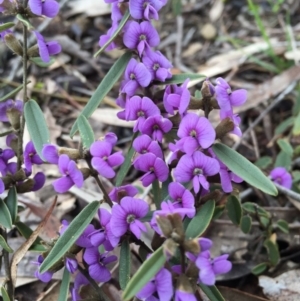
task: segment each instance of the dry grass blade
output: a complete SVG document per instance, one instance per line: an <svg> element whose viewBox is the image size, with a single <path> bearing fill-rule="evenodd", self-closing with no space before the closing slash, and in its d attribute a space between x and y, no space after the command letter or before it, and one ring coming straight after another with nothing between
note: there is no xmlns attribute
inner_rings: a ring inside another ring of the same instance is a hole
<svg viewBox="0 0 300 301"><path fill-rule="evenodd" d="M17 266L18 264L22 259L23 258L30 247L34 242L47 222L53 211L56 205L57 200L57 196L56 196L54 201L43 220L31 235L14 254L11 261L11 267L10 265L12 282L13 287L15 287L17 276Z"/></svg>

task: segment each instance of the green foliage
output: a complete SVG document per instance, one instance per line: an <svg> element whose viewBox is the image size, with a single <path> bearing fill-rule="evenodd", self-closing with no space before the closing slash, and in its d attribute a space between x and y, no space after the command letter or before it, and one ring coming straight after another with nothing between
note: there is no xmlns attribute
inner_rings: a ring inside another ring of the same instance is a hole
<svg viewBox="0 0 300 301"><path fill-rule="evenodd" d="M263 273L268 267L268 263L262 262L264 263L261 263L257 265L252 269L252 273L255 275L259 275Z"/></svg>
<svg viewBox="0 0 300 301"><path fill-rule="evenodd" d="M66 301L68 300L69 290L71 275L67 269L66 267L64 270L64 271L60 288L58 299L57 301Z"/></svg>
<svg viewBox="0 0 300 301"><path fill-rule="evenodd" d="M293 156L293 148L289 142L285 139L279 139L278 138L277 143L282 151L284 152L291 157Z"/></svg>
<svg viewBox="0 0 300 301"><path fill-rule="evenodd" d="M161 208L160 207L160 205L162 201L161 194L161 190L159 182L157 179L155 179L152 184L153 199L157 209Z"/></svg>
<svg viewBox="0 0 300 301"><path fill-rule="evenodd" d="M38 104L33 100L32 99L27 102L26 103L24 109L24 114L28 130L32 141L39 156L43 159L42 153L43 145L49 143L50 139L50 136L48 128L42 111Z"/></svg>
<svg viewBox="0 0 300 301"><path fill-rule="evenodd" d="M241 220L241 225L240 223L241 230L244 232L242 233L248 234L250 232L252 225L252 220L251 216L247 215L244 215Z"/></svg>
<svg viewBox="0 0 300 301"><path fill-rule="evenodd" d="M182 10L182 4L181 0L172 0L172 10L174 15L177 16L181 14Z"/></svg>
<svg viewBox="0 0 300 301"><path fill-rule="evenodd" d="M128 239L124 239L121 245L120 253L119 266L119 280L120 286L122 290L126 290L125 289L130 279L131 267L131 258L130 245Z"/></svg>
<svg viewBox="0 0 300 301"><path fill-rule="evenodd" d="M227 200L226 207L230 220L236 225L240 225L241 220L242 216L242 210L241 205L239 200L236 196L232 195L230 195Z"/></svg>
<svg viewBox="0 0 300 301"><path fill-rule="evenodd" d="M98 201L93 201L84 208L75 218L69 225L65 232L58 239L54 246L49 253L43 262L40 267L40 272L43 273L47 271L66 254L66 253L76 241L83 232L87 226L92 220L94 216L97 211L100 204Z"/></svg>
<svg viewBox="0 0 300 301"><path fill-rule="evenodd" d="M278 193L276 188L272 181L262 173L262 171L241 155L234 150L225 145L220 143L213 144L213 150L219 159L234 173L251 185L259 189L268 194L273 195L277 195Z"/></svg>
<svg viewBox="0 0 300 301"><path fill-rule="evenodd" d="M5 288L3 287L1 287L1 293L3 300L4 301L10 301L9 295L8 294Z"/></svg>
<svg viewBox="0 0 300 301"><path fill-rule="evenodd" d="M165 256L163 252L163 248L162 246L154 252L141 266L131 279L123 293L123 300L125 301L129 300L135 296L156 274L163 266L166 260Z"/></svg>
<svg viewBox="0 0 300 301"><path fill-rule="evenodd" d="M213 200L209 200L211 201L206 202L198 211L196 215L191 220L187 227L186 232L186 238L195 238L201 236L205 230L206 230L209 225L214 213L215 205L215 201Z"/></svg>
<svg viewBox="0 0 300 301"><path fill-rule="evenodd" d="M185 73L183 74L177 74L172 76L172 78L168 79L164 82L157 82L156 84L160 85L173 84L179 84L183 83L186 79L195 80L199 80L203 79L203 80L207 77L204 75L192 73Z"/></svg>
<svg viewBox="0 0 300 301"><path fill-rule="evenodd" d="M18 20L22 22L27 28L29 30L30 30L34 29L33 25L29 22L29 20L21 14L17 14L16 16Z"/></svg>
<svg viewBox="0 0 300 301"><path fill-rule="evenodd" d="M277 222L276 226L277 224L277 226L283 233L288 234L289 232L289 225L285 220L279 219Z"/></svg>
<svg viewBox="0 0 300 301"><path fill-rule="evenodd" d="M284 167L288 170L290 170L292 161L292 157L287 153L284 151L280 151L276 158L276 160L274 166L277 167Z"/></svg>
<svg viewBox="0 0 300 301"><path fill-rule="evenodd" d="M104 98L116 83L123 73L128 63L132 56L132 52L126 52L119 58L111 68L97 88L90 99L87 104L84 108L81 114L88 118L90 117L100 104ZM78 129L77 119L71 130L70 135L72 137L74 136Z"/></svg>
<svg viewBox="0 0 300 301"><path fill-rule="evenodd" d="M18 202L18 198L16 188L17 187L13 186L9 189L7 197L4 201L10 213L11 219L12 219L12 223L14 224L17 218Z"/></svg>
<svg viewBox="0 0 300 301"><path fill-rule="evenodd" d="M278 125L275 129L275 134L278 135L282 134L287 130L293 125L295 121L295 117L292 116L286 119Z"/></svg>
<svg viewBox="0 0 300 301"><path fill-rule="evenodd" d="M216 206L214 212L212 219L214 220L220 218L223 213L225 209L225 206L223 205L218 205L220 206Z"/></svg>
<svg viewBox="0 0 300 301"><path fill-rule="evenodd" d="M272 158L268 156L264 156L260 158L255 162L255 164L256 166L262 169L265 169L272 164Z"/></svg>
<svg viewBox="0 0 300 301"><path fill-rule="evenodd" d="M203 284L200 283L199 285L203 292L206 294L210 301L225 301L225 300L219 291L216 286L207 286Z"/></svg>
<svg viewBox="0 0 300 301"><path fill-rule="evenodd" d="M13 97L15 95L20 91L23 89L24 85L20 85L20 86L8 93L2 97L0 99L0 103L3 102L4 102L9 99Z"/></svg>
<svg viewBox="0 0 300 301"><path fill-rule="evenodd" d="M11 229L12 227L12 221L11 216L9 210L6 205L4 201L1 198L0 201L0 225L7 229Z"/></svg>
<svg viewBox="0 0 300 301"><path fill-rule="evenodd" d="M102 53L111 43L117 36L121 31L128 20L130 16L130 14L129 10L127 10L120 22L117 28L108 41L94 54L94 57L96 57Z"/></svg>
<svg viewBox="0 0 300 301"><path fill-rule="evenodd" d="M13 250L7 243L3 236L0 235L0 246L5 250L10 253L11 253L15 252Z"/></svg>
<svg viewBox="0 0 300 301"><path fill-rule="evenodd" d="M276 266L278 263L280 258L280 254L279 253L277 244L275 243L270 239L266 239L264 243L264 245L268 252L269 262L270 260L271 265Z"/></svg>
<svg viewBox="0 0 300 301"><path fill-rule="evenodd" d="M92 143L95 141L93 129L91 127L87 119L84 115L80 115L77 120L78 127L79 131L82 141L84 148L85 148L89 149Z"/></svg>
<svg viewBox="0 0 300 301"><path fill-rule="evenodd" d="M300 135L300 113L297 114L299 115L297 115L294 123L293 132L292 130L294 136Z"/></svg>
<svg viewBox="0 0 300 301"><path fill-rule="evenodd" d="M44 68L46 68L52 65L55 61L55 59L51 57L49 62L45 62L39 57L31 57L29 60L38 66Z"/></svg>
<svg viewBox="0 0 300 301"><path fill-rule="evenodd" d="M9 22L1 24L0 25L0 32L1 32L10 28L14 26L16 24L13 22Z"/></svg>

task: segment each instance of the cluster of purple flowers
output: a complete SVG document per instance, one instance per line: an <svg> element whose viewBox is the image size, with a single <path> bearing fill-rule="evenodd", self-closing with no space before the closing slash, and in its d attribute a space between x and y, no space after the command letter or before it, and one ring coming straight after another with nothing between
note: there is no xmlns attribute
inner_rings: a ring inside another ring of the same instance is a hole
<svg viewBox="0 0 300 301"><path fill-rule="evenodd" d="M53 0L28 0L28 8L31 13L31 17L39 17L44 16L49 18L53 18L58 15L59 9L59 5L57 1ZM55 55L61 52L61 45L56 41L45 41L45 38L38 32L33 30L37 40L37 44L40 56L43 61L47 63L50 61L50 56ZM11 10L18 12L19 9L24 12L27 8L22 7L17 1L0 0L0 12L4 13L9 12L12 6L16 6L14 10ZM13 31L8 29L1 32L0 35L0 39L5 40L5 36L8 34L13 35Z"/></svg>

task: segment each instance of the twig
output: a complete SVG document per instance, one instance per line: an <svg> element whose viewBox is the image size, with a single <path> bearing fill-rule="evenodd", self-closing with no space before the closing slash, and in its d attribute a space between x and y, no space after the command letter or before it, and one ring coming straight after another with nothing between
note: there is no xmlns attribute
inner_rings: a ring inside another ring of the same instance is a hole
<svg viewBox="0 0 300 301"><path fill-rule="evenodd" d="M238 148L241 143L243 139L247 138L248 135L251 131L273 108L283 100L285 96L293 90L296 85L296 82L294 81L281 93L278 96L265 110L261 112L261 113L252 124L248 128L243 134L241 139L237 142L234 144L232 148L235 150Z"/></svg>
<svg viewBox="0 0 300 301"><path fill-rule="evenodd" d="M290 197L295 200L299 202L300 202L300 194L297 193L280 185L275 182L274 181L274 185L277 187L278 191L287 196Z"/></svg>

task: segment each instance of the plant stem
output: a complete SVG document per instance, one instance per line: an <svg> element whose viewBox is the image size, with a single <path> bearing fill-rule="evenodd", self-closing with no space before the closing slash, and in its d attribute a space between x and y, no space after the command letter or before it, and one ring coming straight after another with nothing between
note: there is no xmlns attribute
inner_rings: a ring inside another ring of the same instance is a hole
<svg viewBox="0 0 300 301"><path fill-rule="evenodd" d="M0 137L4 137L8 135L9 134L14 132L14 128L13 130L12 128L4 132L0 133Z"/></svg>
<svg viewBox="0 0 300 301"><path fill-rule="evenodd" d="M12 282L10 267L9 254L4 248L2 251L3 255L4 265L6 280L7 288L7 292L9 296L10 300L14 300L14 296L13 281ZM0 233L6 242L7 242L7 235L6 230L1 227L0 228Z"/></svg>
<svg viewBox="0 0 300 301"><path fill-rule="evenodd" d="M27 98L27 40L28 32L27 28L25 24L23 24L23 96L24 108L28 99ZM21 125L20 130L18 136L18 155L17 153L18 161L18 169L20 169L22 164L23 144L23 136L25 124L24 112L21 117ZM25 0L25 4L27 3Z"/></svg>

